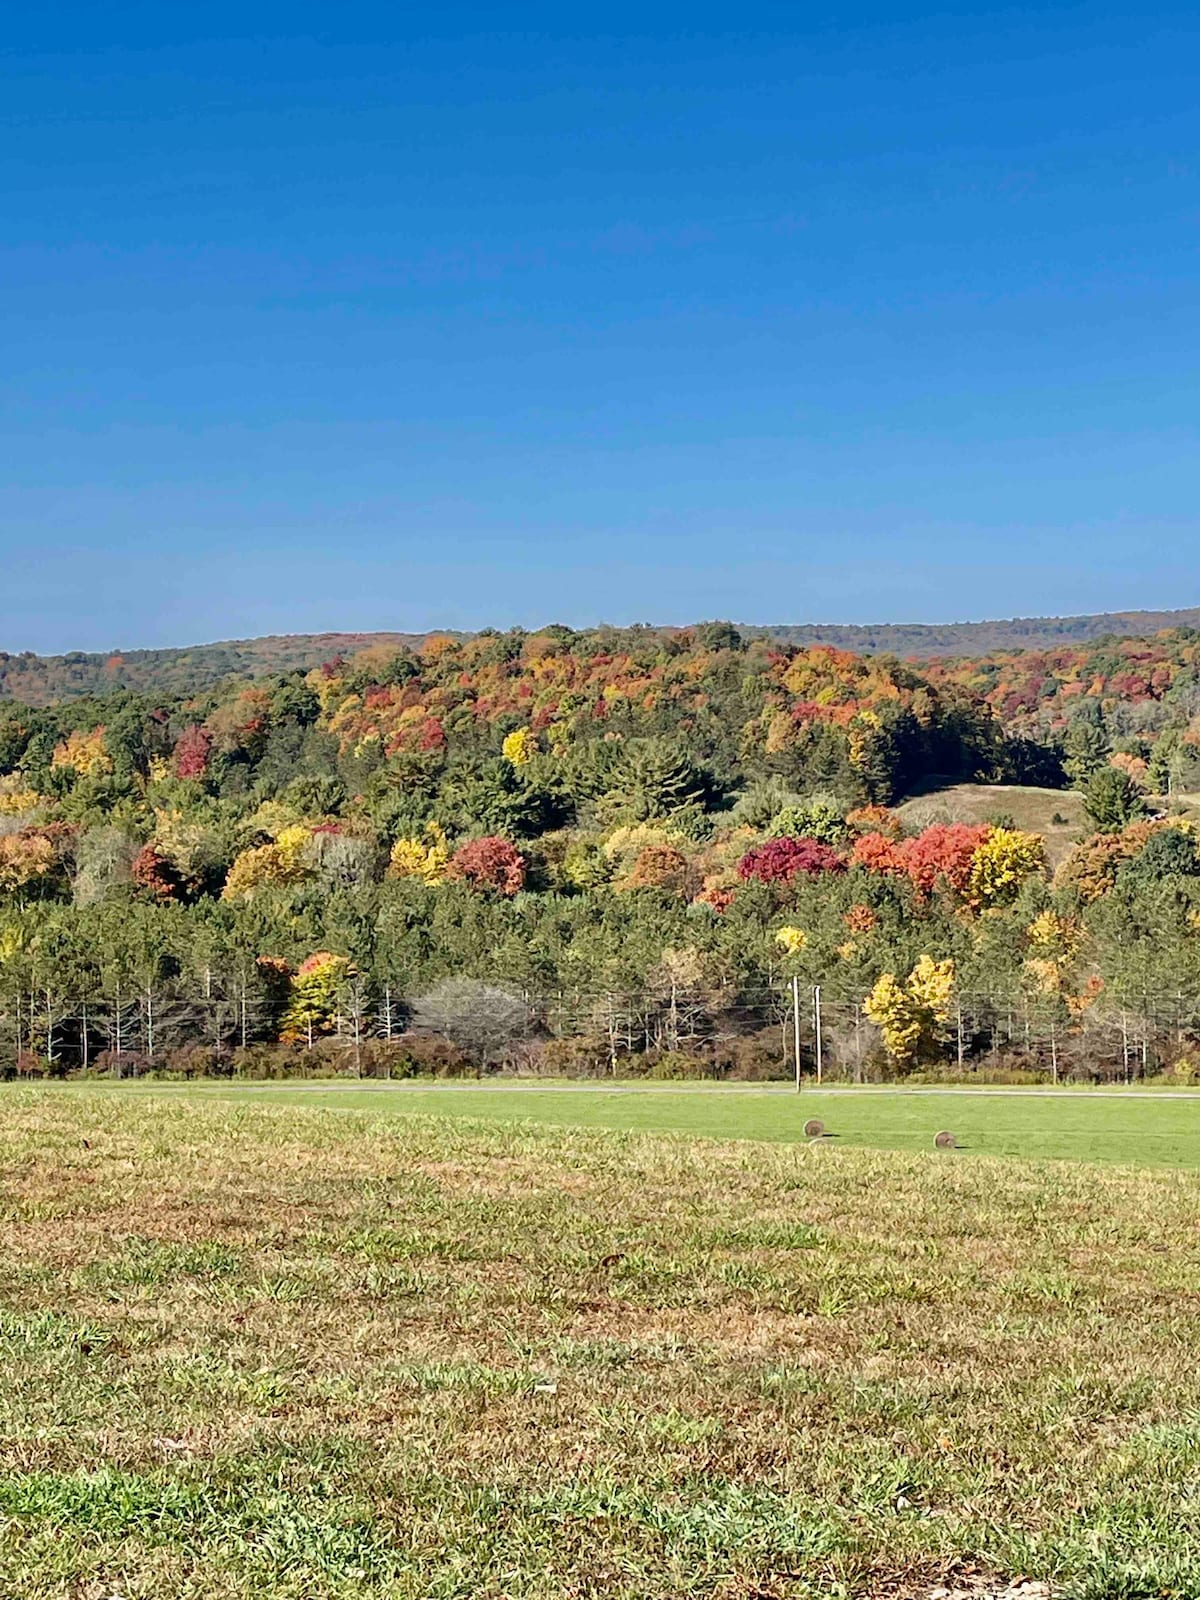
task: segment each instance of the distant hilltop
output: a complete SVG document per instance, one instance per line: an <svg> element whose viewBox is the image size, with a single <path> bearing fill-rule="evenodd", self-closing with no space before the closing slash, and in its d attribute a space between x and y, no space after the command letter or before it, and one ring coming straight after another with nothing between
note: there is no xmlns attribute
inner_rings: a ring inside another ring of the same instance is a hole
<svg viewBox="0 0 1200 1600"><path fill-rule="evenodd" d="M53 656L0 653L0 698L38 705L122 689L179 696L197 694L232 678L253 678L312 669L332 659L367 649L417 648L435 632L462 638L470 635L449 630L423 632L339 632L269 636L172 648L77 652ZM908 658L969 657L1007 651L1042 650L1102 639L1147 637L1165 630L1200 628L1200 607L1165 611L1132 611L1061 617L1042 617L943 624L736 624L743 638L771 638L793 646L827 644L864 654L889 653ZM626 638L637 632L662 635L683 632L681 627L611 629Z"/></svg>
<svg viewBox="0 0 1200 1600"><path fill-rule="evenodd" d="M395 650L419 645L429 634L332 632L306 635L280 635L171 648L116 650L109 652L76 652L44 657L29 652L13 655L0 651L0 699L14 699L33 706L121 689L177 695L196 694L230 678L252 678L312 669L325 661L373 647Z"/></svg>
<svg viewBox="0 0 1200 1600"><path fill-rule="evenodd" d="M862 625L792 624L739 627L747 637L771 637L793 645L829 644L863 653L891 652L904 657L965 656L1008 650L1042 650L1109 637L1146 637L1165 630L1200 627L1200 607L1176 610L1115 612L1064 617L1038 617L945 624L896 624Z"/></svg>

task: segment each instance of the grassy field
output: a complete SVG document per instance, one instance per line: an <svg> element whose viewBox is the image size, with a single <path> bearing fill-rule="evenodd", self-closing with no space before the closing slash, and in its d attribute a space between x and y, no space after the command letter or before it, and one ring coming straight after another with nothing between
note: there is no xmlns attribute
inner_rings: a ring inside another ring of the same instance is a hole
<svg viewBox="0 0 1200 1600"><path fill-rule="evenodd" d="M863 1090L823 1092L807 1087L799 1097L786 1089L725 1085L571 1087L436 1085L356 1085L343 1080L335 1083L114 1087L99 1092L295 1103L367 1111L380 1116L426 1114L515 1122L530 1120L558 1127L598 1127L637 1132L674 1132L700 1137L794 1143L803 1140L806 1120L819 1117L830 1132L829 1145L928 1151L939 1128L955 1132L961 1154L1077 1159L1135 1165L1200 1168L1200 1095L1102 1095L1084 1089L1059 1095L961 1090L907 1092ZM57 1092L69 1095L84 1092L72 1086Z"/></svg>
<svg viewBox="0 0 1200 1600"><path fill-rule="evenodd" d="M1191 1172L716 1140L393 1114L394 1099L335 1114L299 1100L23 1089L0 1091L0 1358L0 1594L30 1600L402 1597L408 1599L814 1600L818 1596L926 1596L952 1572L1053 1579L1058 1594L1100 1600L1200 1593L1200 1362L1196 1360L1200 1177Z"/></svg>
<svg viewBox="0 0 1200 1600"><path fill-rule="evenodd" d="M1001 813L1011 816L1016 827L1045 835L1047 858L1054 868L1068 853L1087 823L1081 795L1075 791L1011 785L957 784L912 797L896 809L910 828L920 828L935 822L982 823ZM1065 819L1056 824L1055 815Z"/></svg>

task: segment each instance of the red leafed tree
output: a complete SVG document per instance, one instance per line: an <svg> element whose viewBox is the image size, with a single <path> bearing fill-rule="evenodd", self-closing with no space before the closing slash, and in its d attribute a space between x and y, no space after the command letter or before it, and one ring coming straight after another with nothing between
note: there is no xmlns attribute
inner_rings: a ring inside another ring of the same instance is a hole
<svg viewBox="0 0 1200 1600"><path fill-rule="evenodd" d="M141 848L131 864L132 879L137 888L150 898L157 900L169 900L177 897L181 887L181 880L173 864L151 843Z"/></svg>
<svg viewBox="0 0 1200 1600"><path fill-rule="evenodd" d="M919 893L928 897L940 881L957 893L962 895L967 889L974 854L991 832L989 825L934 824L914 838L905 841L898 847L904 868Z"/></svg>
<svg viewBox="0 0 1200 1600"><path fill-rule="evenodd" d="M200 779L206 775L213 741L210 733L203 726L193 725L186 728L175 745L174 760L176 776L182 779Z"/></svg>
<svg viewBox="0 0 1200 1600"><path fill-rule="evenodd" d="M428 717L421 726L418 738L418 747L422 752L445 748L447 741L445 732L441 721L434 717Z"/></svg>
<svg viewBox="0 0 1200 1600"><path fill-rule="evenodd" d="M448 876L468 883L477 890L494 892L504 896L516 895L525 885L526 860L510 841L498 834L466 842L458 848L451 861Z"/></svg>
<svg viewBox="0 0 1200 1600"><path fill-rule="evenodd" d="M796 838L785 836L769 840L747 852L738 865L739 876L745 880L755 879L765 882L789 882L799 874L813 875L844 871L845 861L831 846L810 838Z"/></svg>

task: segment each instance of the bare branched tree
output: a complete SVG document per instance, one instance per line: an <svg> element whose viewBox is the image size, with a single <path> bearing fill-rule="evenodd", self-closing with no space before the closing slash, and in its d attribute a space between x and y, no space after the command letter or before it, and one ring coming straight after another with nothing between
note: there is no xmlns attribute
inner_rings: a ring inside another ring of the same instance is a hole
<svg viewBox="0 0 1200 1600"><path fill-rule="evenodd" d="M467 977L446 978L413 1002L412 1019L414 1027L443 1035L485 1066L501 1058L510 1045L529 1038L533 1030L533 1020L528 1003L520 994L508 988Z"/></svg>

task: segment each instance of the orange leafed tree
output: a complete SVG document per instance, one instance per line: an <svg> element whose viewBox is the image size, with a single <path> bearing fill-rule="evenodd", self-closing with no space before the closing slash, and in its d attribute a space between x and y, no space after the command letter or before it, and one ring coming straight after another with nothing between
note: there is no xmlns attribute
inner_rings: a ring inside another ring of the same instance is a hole
<svg viewBox="0 0 1200 1600"><path fill-rule="evenodd" d="M914 838L902 841L898 848L904 869L920 895L928 897L938 885L943 883L958 895L966 894L976 852L992 832L989 825L934 824Z"/></svg>

